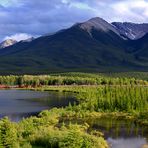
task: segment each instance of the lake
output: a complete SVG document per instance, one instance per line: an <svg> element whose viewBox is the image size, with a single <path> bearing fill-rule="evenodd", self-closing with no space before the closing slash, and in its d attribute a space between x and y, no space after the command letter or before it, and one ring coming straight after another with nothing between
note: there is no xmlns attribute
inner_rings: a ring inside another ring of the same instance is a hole
<svg viewBox="0 0 148 148"><path fill-rule="evenodd" d="M46 109L50 109L54 107L63 107L67 106L71 101L72 105L76 100L75 95L72 93L57 92L53 91L45 92L36 91L22 90L0 90L0 118L7 116L13 121L18 121L22 119L24 117L28 117L32 115L36 115L41 111ZM124 120L118 120L110 118L103 118L99 119L86 119L85 121L69 121L71 122L77 123L82 122L87 122L90 126L90 130L92 129L100 131L104 133L104 136L112 148L145 148L144 146L147 145L146 147L147 148L148 144L148 127L142 126L139 125L132 121Z"/></svg>
<svg viewBox="0 0 148 148"><path fill-rule="evenodd" d="M27 90L0 90L0 118L7 116L13 121L18 121L24 117L28 117L32 115L36 115L41 111L46 109L50 109L54 107L64 107L68 105L70 101L73 104L76 99L75 98L72 94L73 93L64 93L52 91L48 92L33 91Z"/></svg>

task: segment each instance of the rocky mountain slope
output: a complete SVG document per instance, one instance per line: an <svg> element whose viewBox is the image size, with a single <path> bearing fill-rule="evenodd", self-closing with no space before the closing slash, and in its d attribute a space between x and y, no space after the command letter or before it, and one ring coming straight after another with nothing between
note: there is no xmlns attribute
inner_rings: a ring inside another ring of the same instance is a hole
<svg viewBox="0 0 148 148"><path fill-rule="evenodd" d="M12 39L8 39L6 40L1 43L0 44L0 49L3 48L5 48L15 44L16 42L17 44L17 41Z"/></svg>
<svg viewBox="0 0 148 148"><path fill-rule="evenodd" d="M148 24L138 24L126 22L123 23L119 22L114 22L112 23L116 28L116 29L121 35L130 39L135 40L141 38L148 33Z"/></svg>

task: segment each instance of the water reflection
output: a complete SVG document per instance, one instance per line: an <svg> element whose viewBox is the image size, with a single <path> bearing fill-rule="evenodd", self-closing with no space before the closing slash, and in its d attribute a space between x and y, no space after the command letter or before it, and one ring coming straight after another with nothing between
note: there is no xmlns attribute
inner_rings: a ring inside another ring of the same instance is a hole
<svg viewBox="0 0 148 148"><path fill-rule="evenodd" d="M93 129L98 130L104 133L105 138L109 143L111 147L112 148L141 148L144 146L142 145L148 144L148 127L142 126L139 125L132 121L126 120L117 120L112 118L108 119L104 119L106 118L102 119L92 120L90 121L88 120L89 125L90 123L90 128Z"/></svg>
<svg viewBox="0 0 148 148"><path fill-rule="evenodd" d="M7 118L11 119L11 121L19 122L21 119L33 116L37 116L38 114L38 112L29 112L31 113L27 112L29 113L16 113L2 114L1 113L0 118L9 117Z"/></svg>
<svg viewBox="0 0 148 148"><path fill-rule="evenodd" d="M99 129L103 132L104 132L106 138L110 135L112 134L112 138L125 137L130 137L142 135L148 135L147 130L148 130L147 127L141 126L133 121L125 120L118 120L111 118L107 118L109 119L101 118L103 119L99 119L88 121L91 127L91 128L95 129Z"/></svg>
<svg viewBox="0 0 148 148"><path fill-rule="evenodd" d="M71 123L75 123L82 124L86 123L89 124L89 131L96 130L101 131L104 135L104 137L108 142L111 148L147 148L148 146L148 127L137 124L133 121L125 120L119 120L111 118L99 118L97 119L90 119L80 120L82 119L74 120L62 120L61 123L64 121L66 124Z"/></svg>
<svg viewBox="0 0 148 148"><path fill-rule="evenodd" d="M139 137L135 138L128 138L124 139L126 138L121 138L115 139L109 138L107 139L111 146L111 148L142 148L147 142L145 141L147 140L141 137L137 138Z"/></svg>
<svg viewBox="0 0 148 148"><path fill-rule="evenodd" d="M32 115L36 115L39 112L46 109L50 109L54 107L64 107L68 105L70 101L73 104L75 101L76 100L73 94L71 93L52 92L41 92L37 91L19 90L0 90L0 118L7 116L13 121L18 121L22 118L24 117L28 117Z"/></svg>

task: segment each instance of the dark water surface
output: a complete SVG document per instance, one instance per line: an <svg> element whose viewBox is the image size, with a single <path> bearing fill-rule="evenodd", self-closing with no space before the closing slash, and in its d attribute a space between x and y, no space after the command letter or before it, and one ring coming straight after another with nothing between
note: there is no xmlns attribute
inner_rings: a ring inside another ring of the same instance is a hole
<svg viewBox="0 0 148 148"><path fill-rule="evenodd" d="M0 90L0 118L7 116L13 121L18 121L24 117L28 117L32 115L36 115L41 111L46 109L50 109L54 107L64 107L68 105L70 103L68 102L74 103L75 99L73 95L70 93L63 93L51 91L49 92L32 91L26 90Z"/></svg>
<svg viewBox="0 0 148 148"><path fill-rule="evenodd" d="M110 144L111 146L111 148L148 148L148 127L139 125L132 121L126 120L119 120L111 118L109 119L98 119L90 122L91 128L96 129L103 132L105 137Z"/></svg>
<svg viewBox="0 0 148 148"><path fill-rule="evenodd" d="M80 121L71 121L69 122L76 123L88 123L90 127L89 128L90 132L92 129L102 132L104 135L104 137L108 142L110 146L110 148L148 148L148 127L146 126L142 126L134 122L135 121L123 120L122 119L118 120L113 118L101 118L99 119L87 119L84 121L78 120ZM70 121L65 121L68 122Z"/></svg>

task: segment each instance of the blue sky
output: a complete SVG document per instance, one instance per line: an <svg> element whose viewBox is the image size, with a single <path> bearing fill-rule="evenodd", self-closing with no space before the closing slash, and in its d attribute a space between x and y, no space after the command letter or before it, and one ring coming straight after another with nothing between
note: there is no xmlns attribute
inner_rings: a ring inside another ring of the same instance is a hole
<svg viewBox="0 0 148 148"><path fill-rule="evenodd" d="M77 22L82 22L89 19L93 17L101 17L109 22L118 21L122 22L127 21L139 23L148 23L148 0L0 0L0 40L8 39L9 38L13 38L17 40L25 39L31 36L37 36L46 34L54 32L63 28L67 28Z"/></svg>

